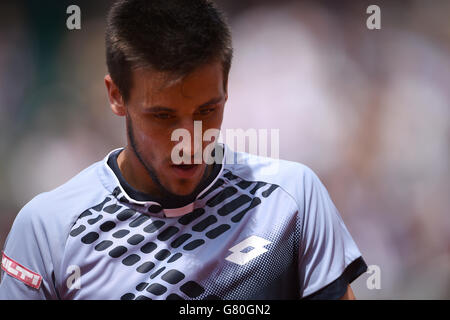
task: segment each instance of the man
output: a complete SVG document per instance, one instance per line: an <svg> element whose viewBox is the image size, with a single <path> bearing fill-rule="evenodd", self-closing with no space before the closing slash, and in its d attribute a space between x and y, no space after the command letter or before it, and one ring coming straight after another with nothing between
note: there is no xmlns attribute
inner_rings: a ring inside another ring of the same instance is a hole
<svg viewBox="0 0 450 320"><path fill-rule="evenodd" d="M350 283L366 270L367 266L322 183L310 168L298 163L281 161L231 151L226 145L215 141L173 140L173 133L181 128L193 138L199 135L194 130L197 121L201 124L201 136L209 130L221 128L225 103L228 97L227 84L232 55L230 31L221 14L209 0L125 0L116 2L109 13L106 35L106 52L108 71L105 81L112 111L126 120L127 146L113 151L60 187L37 196L20 211L7 239L2 256L2 281L0 285L0 298L5 299L335 299L354 299ZM277 174L264 174L277 167Z"/></svg>

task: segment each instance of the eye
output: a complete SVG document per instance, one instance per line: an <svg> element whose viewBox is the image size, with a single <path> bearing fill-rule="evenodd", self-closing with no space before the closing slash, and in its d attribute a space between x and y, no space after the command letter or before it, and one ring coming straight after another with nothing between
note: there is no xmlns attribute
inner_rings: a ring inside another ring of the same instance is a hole
<svg viewBox="0 0 450 320"><path fill-rule="evenodd" d="M164 120L173 118L174 116L172 114L168 113L157 113L152 115L154 116L154 117L158 119Z"/></svg>
<svg viewBox="0 0 450 320"><path fill-rule="evenodd" d="M203 115L207 115L215 111L217 109L215 108L204 108L206 109L202 109L198 111L198 114Z"/></svg>

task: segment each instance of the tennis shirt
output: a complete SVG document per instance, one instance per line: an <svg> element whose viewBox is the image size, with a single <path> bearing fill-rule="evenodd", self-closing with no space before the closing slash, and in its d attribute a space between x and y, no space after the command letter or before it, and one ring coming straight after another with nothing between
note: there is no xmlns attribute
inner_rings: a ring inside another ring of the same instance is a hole
<svg viewBox="0 0 450 320"><path fill-rule="evenodd" d="M117 164L117 156L123 149L113 150L102 160L85 169L60 187L37 196L24 206L15 219L2 251L0 299L235 299L239 300L260 299L335 299L342 296L351 282L367 270L367 266L326 189L314 172L305 165L295 162L272 159L232 150L225 144L221 144L224 156L221 162L214 165L211 176L204 178L193 195L168 199L159 199L133 189L124 179Z"/></svg>

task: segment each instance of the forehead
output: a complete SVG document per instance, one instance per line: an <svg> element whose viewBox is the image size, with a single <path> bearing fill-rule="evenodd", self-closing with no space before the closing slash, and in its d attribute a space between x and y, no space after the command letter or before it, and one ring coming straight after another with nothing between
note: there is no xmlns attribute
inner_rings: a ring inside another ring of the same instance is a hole
<svg viewBox="0 0 450 320"><path fill-rule="evenodd" d="M223 71L221 62L215 62L201 66L186 76L177 78L169 77L166 73L153 71L146 69L137 69L133 71L133 87L130 93L130 102L141 107L149 107L157 105L171 108L181 110L189 108L193 108L213 98L224 96L225 92L223 77Z"/></svg>

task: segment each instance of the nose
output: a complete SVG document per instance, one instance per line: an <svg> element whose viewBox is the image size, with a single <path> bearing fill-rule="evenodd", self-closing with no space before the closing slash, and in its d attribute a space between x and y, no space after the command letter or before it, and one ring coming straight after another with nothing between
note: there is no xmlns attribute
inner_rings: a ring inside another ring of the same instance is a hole
<svg viewBox="0 0 450 320"><path fill-rule="evenodd" d="M183 151L183 163L198 164L202 163L202 154L203 150L202 146L203 142L202 136L203 137L202 125L201 121L195 121L190 118L182 121L180 129L185 129L182 131L186 132L186 135L183 135L182 141L175 144L181 144L180 146Z"/></svg>

